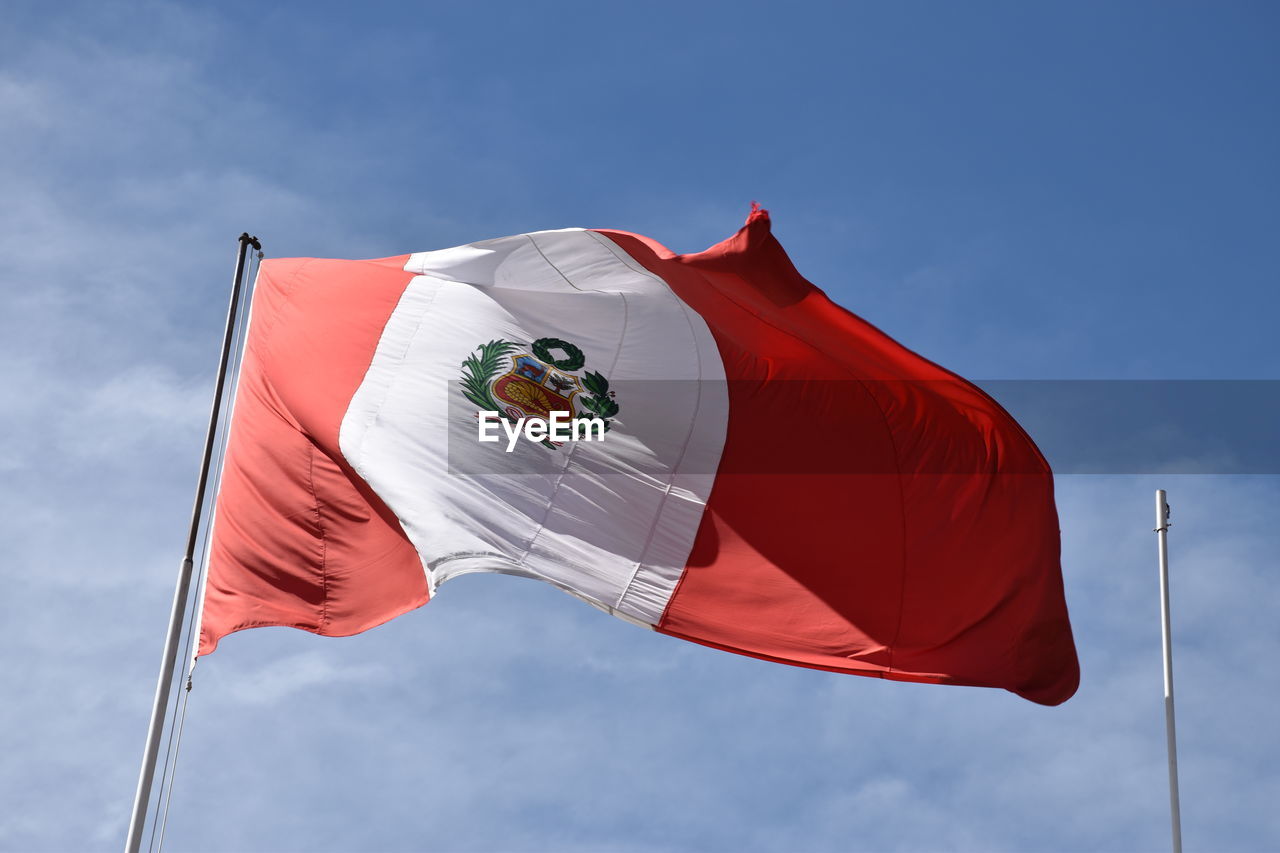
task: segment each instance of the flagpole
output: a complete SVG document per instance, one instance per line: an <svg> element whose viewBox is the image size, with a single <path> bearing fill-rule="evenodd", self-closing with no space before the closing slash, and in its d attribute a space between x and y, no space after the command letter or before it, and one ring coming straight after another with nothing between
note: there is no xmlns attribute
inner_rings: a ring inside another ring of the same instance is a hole
<svg viewBox="0 0 1280 853"><path fill-rule="evenodd" d="M1169 524L1169 507L1165 490L1157 490L1155 495L1159 564L1159 576L1161 603L1164 698L1172 835L1172 848L1175 853L1181 853L1182 849L1178 776L1177 766L1173 684L1167 536Z"/></svg>
<svg viewBox="0 0 1280 853"><path fill-rule="evenodd" d="M193 575L194 558L209 476L223 393L249 249L261 250L260 241L246 232L239 236L237 258L213 399L189 530L189 535L176 586L148 732L126 843L126 853L138 853L148 812L168 701L172 690L178 648Z"/></svg>

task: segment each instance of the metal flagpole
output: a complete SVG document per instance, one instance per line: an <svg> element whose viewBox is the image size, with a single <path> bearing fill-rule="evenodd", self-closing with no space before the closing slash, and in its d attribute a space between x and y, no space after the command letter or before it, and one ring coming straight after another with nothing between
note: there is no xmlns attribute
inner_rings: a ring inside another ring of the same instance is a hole
<svg viewBox="0 0 1280 853"><path fill-rule="evenodd" d="M198 534L209 477L210 467L238 309L242 290L246 259L249 249L261 250L260 241L246 232L239 237L238 253L209 422L203 453L186 549L177 582L144 753L126 844L126 853L138 853L146 821L166 714L165 709L172 690L178 648L183 628L183 617L189 597Z"/></svg>
<svg viewBox="0 0 1280 853"><path fill-rule="evenodd" d="M1175 853L1182 853L1178 775L1177 766L1172 659L1167 535L1169 524L1169 507L1165 490L1157 490L1155 496L1159 562L1159 576L1161 603L1165 716L1172 832L1172 848Z"/></svg>

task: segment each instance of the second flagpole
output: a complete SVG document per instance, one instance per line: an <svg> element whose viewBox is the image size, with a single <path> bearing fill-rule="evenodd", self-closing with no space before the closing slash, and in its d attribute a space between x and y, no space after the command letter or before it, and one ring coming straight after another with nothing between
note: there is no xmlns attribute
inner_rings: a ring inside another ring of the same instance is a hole
<svg viewBox="0 0 1280 853"><path fill-rule="evenodd" d="M1157 490L1155 495L1159 566L1159 581L1161 601L1162 643L1165 718L1171 816L1172 846L1174 853L1182 853L1179 789L1177 764L1172 661L1170 605L1168 563L1168 547L1169 507L1165 490Z"/></svg>
<svg viewBox="0 0 1280 853"><path fill-rule="evenodd" d="M144 753L125 848L128 853L138 853L146 823L165 721L165 709L172 691L178 647L182 635L183 619L190 593L196 547L208 482L223 394L242 290L247 256L250 248L261 251L260 241L246 232L239 237L238 252L215 387L186 548L175 591Z"/></svg>

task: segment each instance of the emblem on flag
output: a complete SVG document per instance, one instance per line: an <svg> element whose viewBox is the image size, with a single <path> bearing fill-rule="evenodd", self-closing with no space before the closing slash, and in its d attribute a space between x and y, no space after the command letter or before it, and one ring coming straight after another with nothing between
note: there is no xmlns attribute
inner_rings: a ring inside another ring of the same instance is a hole
<svg viewBox="0 0 1280 853"><path fill-rule="evenodd" d="M525 353L522 344L500 339L481 345L462 362L462 394L482 411L498 412L503 418L515 421L525 418L549 419L555 412L564 412L571 418L600 418L607 432L620 407L605 375L593 371L577 374L586 364L585 354L576 345L558 338L546 337L534 340ZM543 446L554 447L560 446L547 440Z"/></svg>

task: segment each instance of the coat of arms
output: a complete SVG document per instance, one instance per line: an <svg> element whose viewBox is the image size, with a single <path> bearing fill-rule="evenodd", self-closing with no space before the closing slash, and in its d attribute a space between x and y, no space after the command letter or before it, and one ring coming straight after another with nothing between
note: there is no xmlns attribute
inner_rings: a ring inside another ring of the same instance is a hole
<svg viewBox="0 0 1280 853"><path fill-rule="evenodd" d="M575 373L585 366L586 360L583 351L573 344L557 338L546 337L535 340L526 350L520 343L498 339L482 345L462 363L462 394L483 411L497 411L506 419L536 418L549 419L555 412L564 412L569 418L601 418L606 431L620 408L607 378L597 372ZM546 446L558 446L547 441Z"/></svg>

